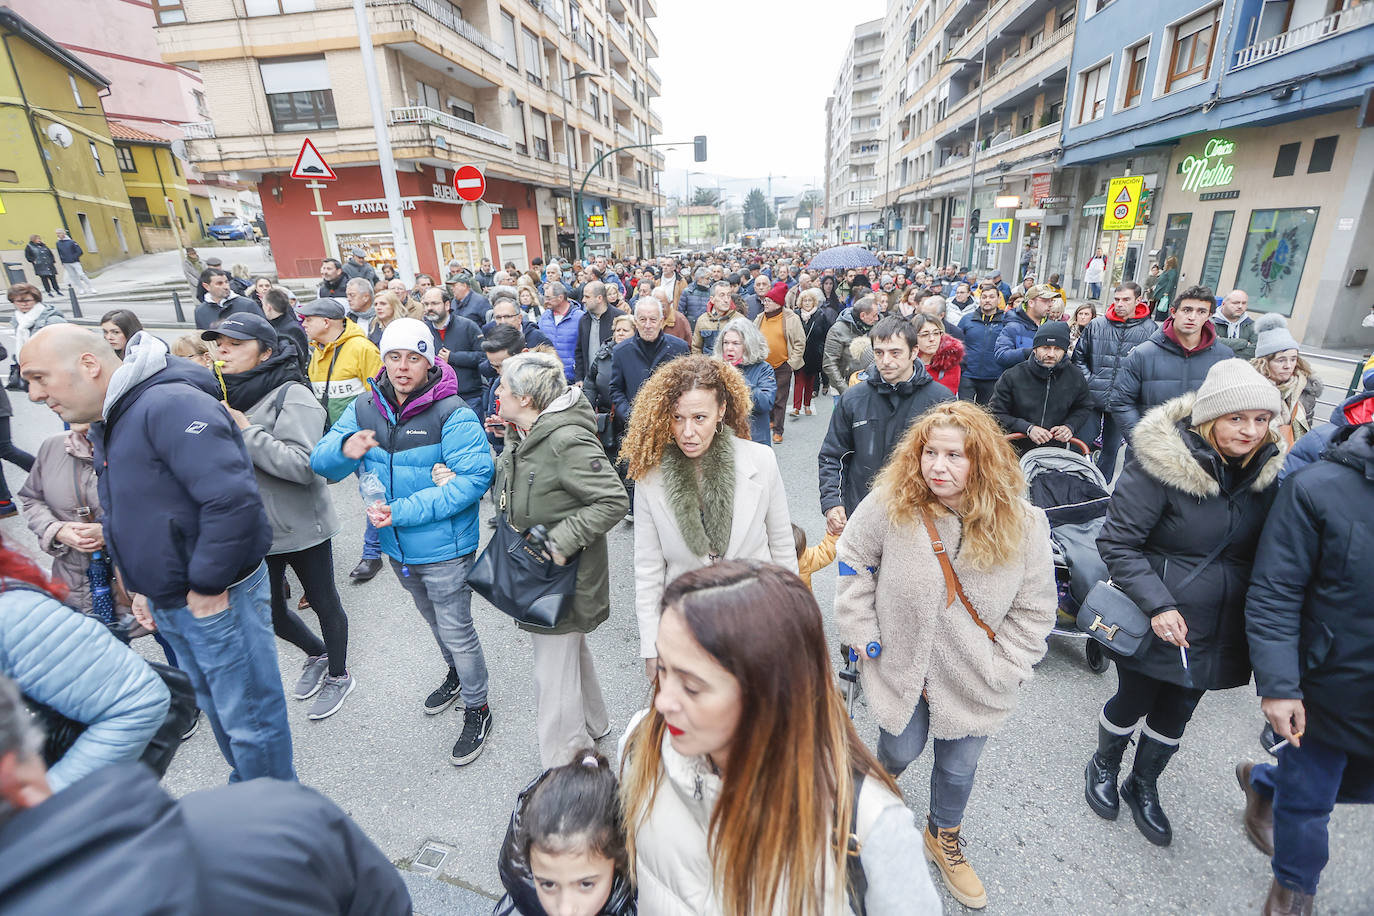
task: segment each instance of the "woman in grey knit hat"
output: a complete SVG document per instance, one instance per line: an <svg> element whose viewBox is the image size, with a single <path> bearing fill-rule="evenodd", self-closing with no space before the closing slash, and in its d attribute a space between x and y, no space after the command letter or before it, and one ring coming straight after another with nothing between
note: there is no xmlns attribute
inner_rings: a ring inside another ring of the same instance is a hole
<svg viewBox="0 0 1374 916"><path fill-rule="evenodd" d="M1281 434L1289 446L1311 429L1317 401L1324 388L1324 384L1300 353L1300 346L1288 330L1287 320L1282 315L1266 314L1258 317L1255 322L1257 335L1256 356L1250 362L1260 373L1277 387L1283 403L1283 409L1275 421Z"/></svg>
<svg viewBox="0 0 1374 916"><path fill-rule="evenodd" d="M1134 656L1114 656L1120 685L1099 716L1097 751L1086 766L1086 801L1097 815L1114 821L1124 798L1141 833L1155 845L1168 846L1173 834L1156 783L1177 748L1189 719L1206 691L1247 685L1250 671L1244 620L1244 602L1258 538L1274 495L1284 449L1270 423L1283 410L1277 389L1244 360L1229 359L1213 365L1200 388L1151 409L1134 429L1130 456L1115 489L1097 545L1112 581L1151 619L1152 632ZM1117 786L1119 765L1138 724L1141 728L1131 773Z"/></svg>

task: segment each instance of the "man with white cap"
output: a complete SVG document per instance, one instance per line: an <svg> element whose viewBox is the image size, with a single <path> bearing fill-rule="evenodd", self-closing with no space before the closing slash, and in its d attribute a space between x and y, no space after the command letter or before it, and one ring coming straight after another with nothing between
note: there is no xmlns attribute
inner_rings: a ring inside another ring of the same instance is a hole
<svg viewBox="0 0 1374 916"><path fill-rule="evenodd" d="M487 703L487 668L470 612L471 592L465 580L479 542L478 503L493 477L494 466L482 423L459 395L453 367L435 357L435 343L430 328L418 319L398 318L389 323L381 338L382 369L371 392L354 400L312 451L311 466L318 473L335 482L359 470L375 473L385 494L365 508L381 535L381 546L399 580L430 627L448 667L446 679L424 700L426 714L441 714L461 695L465 710L463 728L450 756L453 765L465 765L480 756L493 721ZM431 474L441 464L455 475L440 487Z"/></svg>

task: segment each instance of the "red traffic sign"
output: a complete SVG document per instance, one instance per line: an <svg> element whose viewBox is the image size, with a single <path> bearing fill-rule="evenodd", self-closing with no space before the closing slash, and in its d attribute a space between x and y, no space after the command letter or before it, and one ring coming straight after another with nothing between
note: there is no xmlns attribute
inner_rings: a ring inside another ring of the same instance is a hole
<svg viewBox="0 0 1374 916"><path fill-rule="evenodd" d="M1118 220L1125 220L1128 218L1130 211L1129 205L1125 203L1120 203L1115 206L1113 212L1114 217Z"/></svg>
<svg viewBox="0 0 1374 916"><path fill-rule="evenodd" d="M336 180L337 176L333 170L327 164L311 140L307 137L304 141L291 174L292 178L303 179Z"/></svg>
<svg viewBox="0 0 1374 916"><path fill-rule="evenodd" d="M481 169L472 165L464 165L455 170L453 182L456 193L464 201L473 202L481 200L484 196L486 189L486 178Z"/></svg>

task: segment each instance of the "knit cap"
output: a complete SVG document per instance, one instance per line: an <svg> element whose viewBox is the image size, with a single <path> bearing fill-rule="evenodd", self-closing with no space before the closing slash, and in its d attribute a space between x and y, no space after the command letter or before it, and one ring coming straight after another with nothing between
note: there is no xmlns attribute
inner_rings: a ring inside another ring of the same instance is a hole
<svg viewBox="0 0 1374 916"><path fill-rule="evenodd" d="M1271 313L1258 316L1254 324L1257 334L1256 357L1267 357L1285 350L1297 350L1301 347L1288 330L1287 320L1281 315Z"/></svg>
<svg viewBox="0 0 1374 916"><path fill-rule="evenodd" d="M777 281L764 296L778 305L785 305L786 300L786 296L789 290L786 281Z"/></svg>
<svg viewBox="0 0 1374 916"><path fill-rule="evenodd" d="M1277 387L1258 372L1248 361L1232 357L1214 364L1198 390L1190 421L1195 426L1237 411L1264 410L1276 415L1281 413L1282 404Z"/></svg>
<svg viewBox="0 0 1374 916"><path fill-rule="evenodd" d="M1070 330L1067 323L1062 321L1046 321L1037 331L1033 339L1033 347L1048 346L1054 346L1067 350L1070 342Z"/></svg>
<svg viewBox="0 0 1374 916"><path fill-rule="evenodd" d="M413 318L397 318L390 322L383 332L380 343L381 356L384 360L389 352L395 350L412 351L418 353L433 365L434 361L434 340L429 328L424 322Z"/></svg>

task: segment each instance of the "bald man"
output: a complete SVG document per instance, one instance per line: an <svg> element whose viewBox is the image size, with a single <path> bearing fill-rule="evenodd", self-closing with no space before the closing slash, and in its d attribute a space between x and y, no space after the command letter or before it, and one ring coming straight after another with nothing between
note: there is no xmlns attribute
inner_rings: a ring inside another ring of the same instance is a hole
<svg viewBox="0 0 1374 916"><path fill-rule="evenodd" d="M19 365L32 401L45 404L67 423L90 423L106 545L135 601L135 616L165 636L194 686L235 782L262 777L295 780L290 735L270 611L268 579L263 559L273 539L243 440L220 400L221 392L212 375L201 366L169 355L166 343L144 330L130 338L123 364L100 335L68 323L42 329L25 346Z"/></svg>

